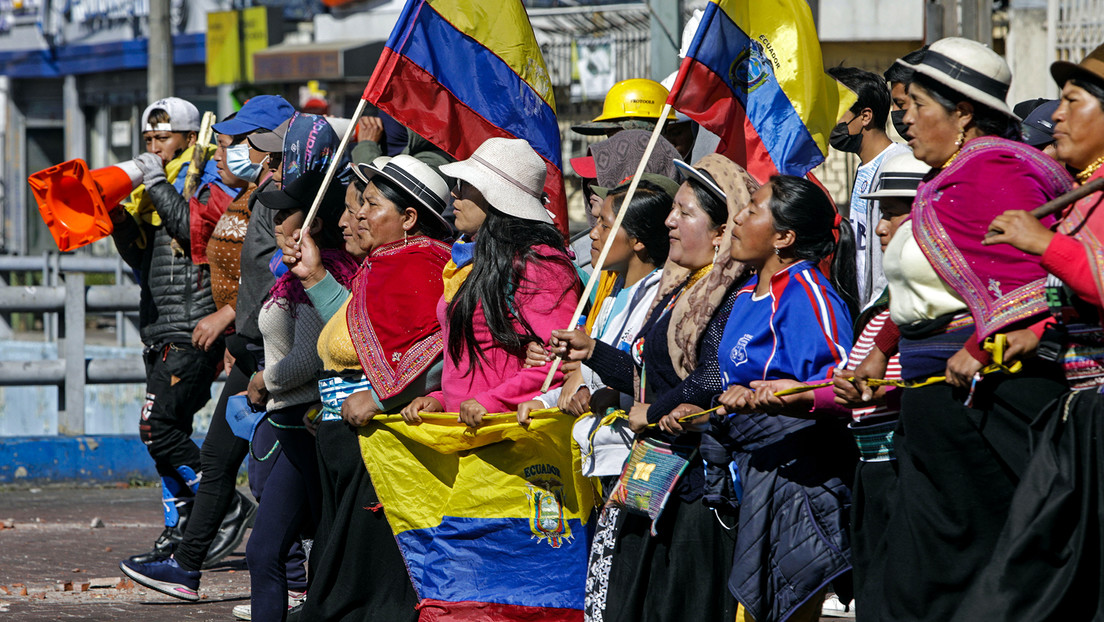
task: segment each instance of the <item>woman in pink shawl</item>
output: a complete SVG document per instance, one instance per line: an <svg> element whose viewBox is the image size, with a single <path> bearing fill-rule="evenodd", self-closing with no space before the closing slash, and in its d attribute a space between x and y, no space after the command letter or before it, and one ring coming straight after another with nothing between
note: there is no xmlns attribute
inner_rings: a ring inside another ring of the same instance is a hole
<svg viewBox="0 0 1104 622"><path fill-rule="evenodd" d="M887 246L884 264L889 287L891 320L878 338L878 346L856 371L858 389L867 391L863 378L883 374L886 357L899 350L903 379L912 381L946 374L948 382L904 390L894 442L898 456L898 488L891 498L884 551L869 572L884 576L883 595L860 605L863 618L902 621L951 619L979 569L990 557L1028 457L1028 424L1038 411L1067 389L1059 367L1033 358L1018 375L976 375L991 360L982 346L987 337L1031 325L1046 313L1045 272L1037 257L1007 245L987 246L981 244L992 218L1008 209L1029 210L1069 190L1073 181L1062 166L1020 141L1019 122L1005 102L1011 75L1005 60L981 43L952 37L935 42L915 65L897 61L915 72L908 91L912 103L904 119L915 156L933 168L919 188L910 216Z"/></svg>
<svg viewBox="0 0 1104 622"><path fill-rule="evenodd" d="M1010 621L1104 618L1101 588L1104 583L1104 547L1099 536L1104 528L1101 507L1104 502L1104 400L1098 390L1073 390L1041 414L1034 423L1035 433L1031 459L1023 474L994 555L960 606L956 620L996 619ZM1104 383L1104 331L1101 323L1104 291L1104 192L1097 191L1079 200L1054 231L1023 212L1006 211L993 220L987 244L1009 246L1041 257L1043 267L1051 274L1047 284L1050 313L1045 322L1009 335L1010 344L1022 355L1033 353L1060 361L1074 389L1097 388ZM1063 92L1054 116L1057 157L1074 171L1078 182L1085 185L1104 178L1104 44L1077 65L1060 61L1051 65L1051 72Z"/></svg>

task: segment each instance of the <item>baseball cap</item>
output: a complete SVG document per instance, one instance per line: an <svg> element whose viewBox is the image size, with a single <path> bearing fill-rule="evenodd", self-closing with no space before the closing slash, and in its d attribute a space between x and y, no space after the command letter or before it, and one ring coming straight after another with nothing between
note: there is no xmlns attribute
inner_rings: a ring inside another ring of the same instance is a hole
<svg viewBox="0 0 1104 622"><path fill-rule="evenodd" d="M1053 135L1054 123L1051 118L1057 109L1060 102L1056 100L1047 100L1032 110L1024 119L1021 125L1022 134L1025 143L1037 148L1043 148L1056 140Z"/></svg>
<svg viewBox="0 0 1104 622"><path fill-rule="evenodd" d="M142 132L157 131L188 132L200 130L200 115L196 106L185 100L175 97L168 97L156 101L149 105L143 113L140 126ZM149 118L152 111L157 109L163 110L168 114L170 122L166 124L162 123L155 126L150 123Z"/></svg>
<svg viewBox="0 0 1104 622"><path fill-rule="evenodd" d="M271 95L259 95L248 100L233 118L213 125L214 131L220 134L237 135L249 133L259 130L273 130L291 117L295 110L283 97Z"/></svg>
<svg viewBox="0 0 1104 622"><path fill-rule="evenodd" d="M262 132L250 135L247 139L251 146L258 151L270 153L275 153L282 152L285 136L292 119L290 118L276 128L267 132Z"/></svg>

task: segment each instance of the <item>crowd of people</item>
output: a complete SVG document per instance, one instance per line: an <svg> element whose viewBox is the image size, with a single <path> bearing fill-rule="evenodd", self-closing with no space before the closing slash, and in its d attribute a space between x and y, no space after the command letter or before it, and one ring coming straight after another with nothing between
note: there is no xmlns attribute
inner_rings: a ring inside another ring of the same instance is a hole
<svg viewBox="0 0 1104 622"><path fill-rule="evenodd" d="M1104 614L1099 413L1104 382L1104 220L1104 190L1069 201L1069 191L1104 177L1104 45L1079 63L1055 62L1050 69L1062 98L1007 105L1011 71L999 54L971 40L948 37L900 58L883 76L843 66L828 72L858 96L831 134L830 145L861 160L846 213L812 180L784 174L758 179L713 149L717 140L684 116L658 120L662 85L635 79L611 89L602 117L575 130L605 136L571 164L585 180L592 262L609 246L602 273L585 274L545 207L546 162L522 139L492 138L459 162L384 115L356 120L359 143L348 155L338 151L348 121L299 112L278 96L257 96L214 127L218 141L194 194L185 193L199 118L194 105L174 97L153 103L142 117L147 153L124 165L140 172L145 186L112 212L115 242L142 285L142 331L149 377L140 430L162 477L166 528L152 550L121 562L122 571L142 584L184 600L198 600L202 571L237 547L247 526L251 601L234 615L260 620L414 620L426 616L364 461L358 433L384 413L418 426L427 413L451 412L473 429L490 413L516 412L519 426L550 407L572 417L580 467L599 492L584 575L586 621L731 620L769 622L817 620L830 593L863 621L1095 619ZM228 374L202 449L190 439L192 421L219 369ZM657 121L666 128L631 195L631 180ZM599 280L582 326L569 328L587 278ZM234 490L235 477L246 455L255 503ZM1030 211L1061 196L1063 208L1043 215ZM341 171L322 193L328 168ZM317 216L303 226L319 192ZM895 144L886 123L908 141Z"/></svg>

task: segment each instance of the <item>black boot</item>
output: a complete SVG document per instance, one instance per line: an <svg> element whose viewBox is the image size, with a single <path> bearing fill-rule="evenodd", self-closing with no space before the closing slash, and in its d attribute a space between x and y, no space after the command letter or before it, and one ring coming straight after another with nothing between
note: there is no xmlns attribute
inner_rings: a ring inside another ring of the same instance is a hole
<svg viewBox="0 0 1104 622"><path fill-rule="evenodd" d="M166 526L162 533L156 539L153 547L150 551L130 557L129 561L136 564L144 564L156 562L166 559L172 555L177 545L182 541L185 528L192 506L192 501L177 503L178 520L176 525L171 527Z"/></svg>
<svg viewBox="0 0 1104 622"><path fill-rule="evenodd" d="M257 507L255 503L240 492L235 491L235 497L221 523L218 531L209 549L201 569L209 569L233 552L240 544L245 534L245 530L252 526Z"/></svg>

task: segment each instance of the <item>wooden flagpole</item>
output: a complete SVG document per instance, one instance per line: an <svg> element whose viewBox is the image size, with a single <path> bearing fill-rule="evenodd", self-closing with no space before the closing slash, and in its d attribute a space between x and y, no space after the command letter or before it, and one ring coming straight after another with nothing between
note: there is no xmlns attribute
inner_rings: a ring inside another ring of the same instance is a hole
<svg viewBox="0 0 1104 622"><path fill-rule="evenodd" d="M342 160L341 156L343 155L357 126L357 122L364 111L368 102L361 98L353 114L352 121L347 128L334 158L326 173L318 192L302 225L300 231L308 230L333 179Z"/></svg>
<svg viewBox="0 0 1104 622"><path fill-rule="evenodd" d="M671 104L666 102L648 143L646 149L634 175L622 204L622 208L618 212L606 241L597 259L592 268L592 274L584 289L567 330L575 329L591 293L599 281L602 268L626 213L629 205L633 198L641 177L661 134L667 118L671 111ZM541 390L547 392L562 360L558 358L553 361Z"/></svg>

